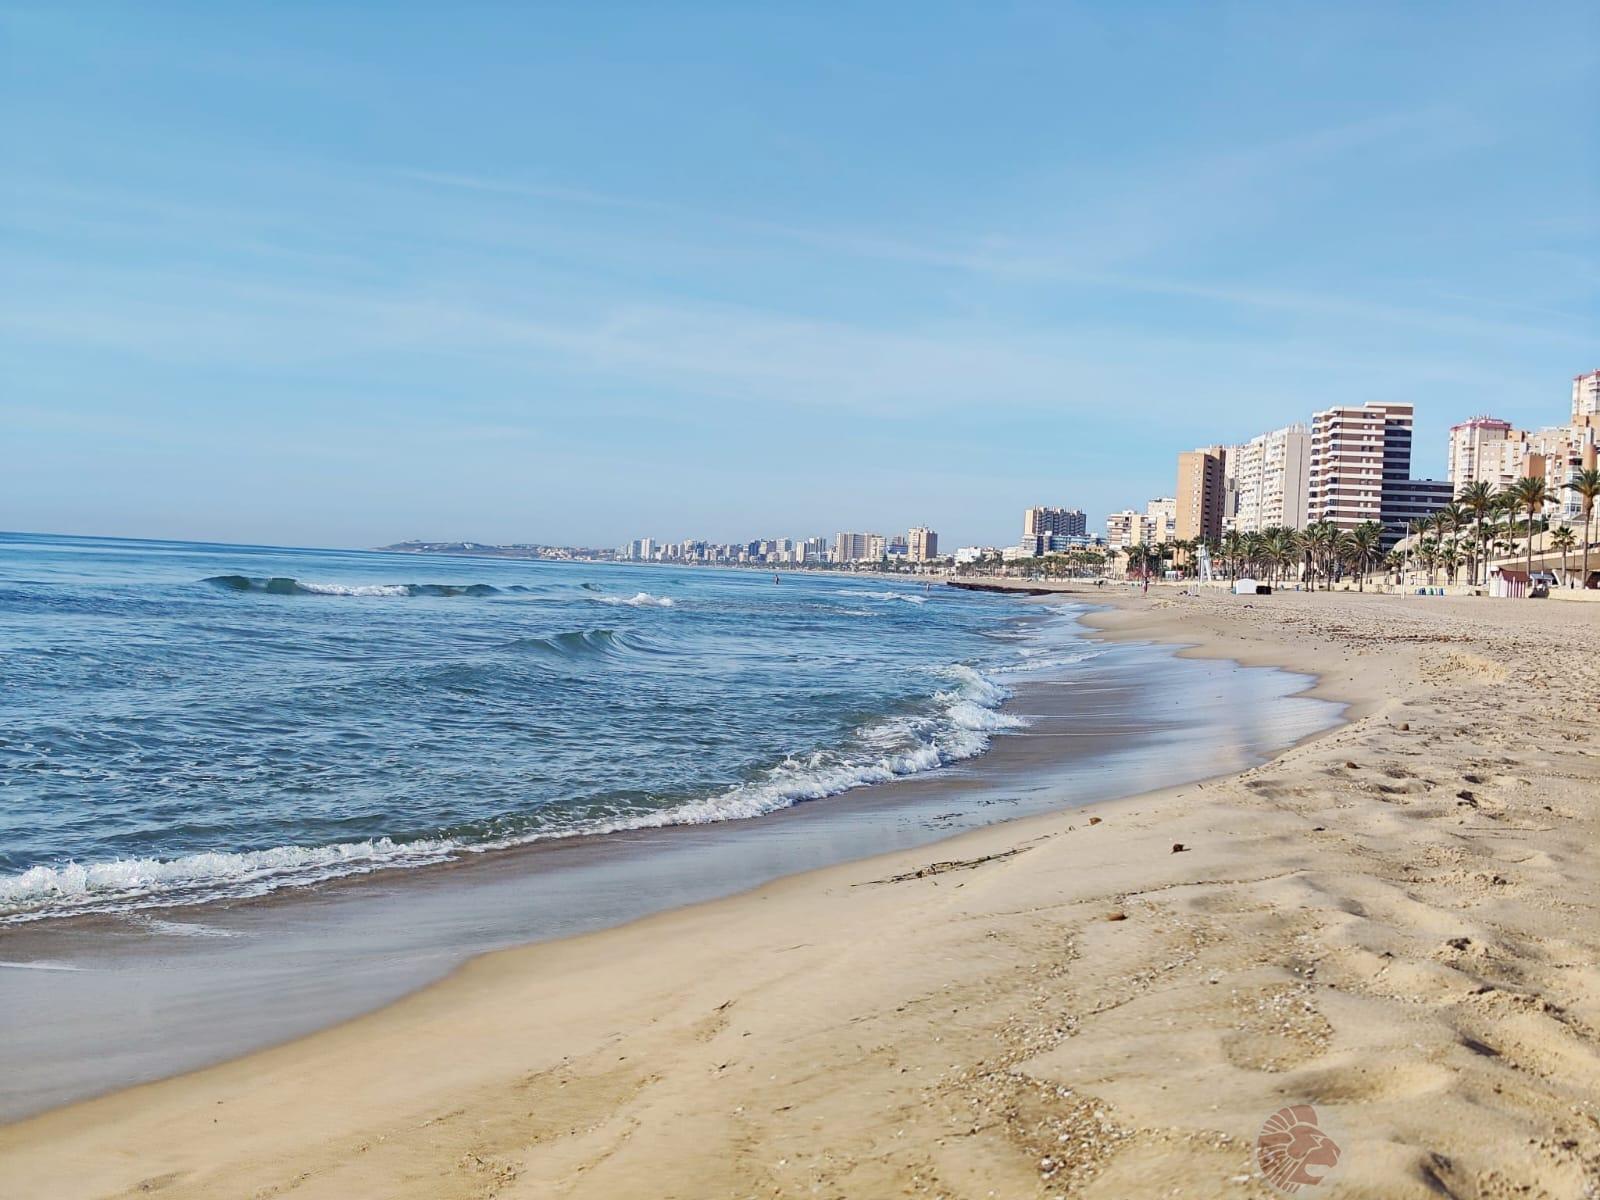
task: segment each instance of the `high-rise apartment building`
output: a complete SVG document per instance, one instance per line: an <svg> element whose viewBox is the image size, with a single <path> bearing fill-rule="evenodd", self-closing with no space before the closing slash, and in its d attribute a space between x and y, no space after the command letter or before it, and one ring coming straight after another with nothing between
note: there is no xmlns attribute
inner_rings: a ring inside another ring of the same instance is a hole
<svg viewBox="0 0 1600 1200"><path fill-rule="evenodd" d="M1107 518L1107 545L1113 549L1125 549L1144 543L1144 515L1135 510L1129 509L1109 514Z"/></svg>
<svg viewBox="0 0 1600 1200"><path fill-rule="evenodd" d="M1341 528L1352 528L1368 520L1382 521L1384 481L1404 482L1409 478L1413 409L1412 404L1368 403L1360 406L1341 405L1316 413L1313 418L1308 513L1310 521L1330 521Z"/></svg>
<svg viewBox="0 0 1600 1200"><path fill-rule="evenodd" d="M913 527L907 533L908 557L914 562L928 562L938 557L938 541L936 532L925 527Z"/></svg>
<svg viewBox="0 0 1600 1200"><path fill-rule="evenodd" d="M1582 425L1587 417L1593 421L1600 421L1600 369L1575 377L1573 383L1571 414L1573 426Z"/></svg>
<svg viewBox="0 0 1600 1200"><path fill-rule="evenodd" d="M1227 448L1219 445L1178 454L1175 523L1175 537L1182 540L1200 538L1210 540L1220 537L1223 527L1226 491L1224 475Z"/></svg>
<svg viewBox="0 0 1600 1200"><path fill-rule="evenodd" d="M1147 502L1144 518L1145 541L1155 544L1167 544L1176 538L1176 524L1177 502L1175 497L1153 498Z"/></svg>
<svg viewBox="0 0 1600 1200"><path fill-rule="evenodd" d="M1302 528L1306 525L1311 466L1311 435L1303 425L1296 424L1260 435L1237 447L1228 448L1227 473L1234 483L1233 512L1225 517L1224 525L1245 534L1279 527Z"/></svg>
<svg viewBox="0 0 1600 1200"><path fill-rule="evenodd" d="M845 563L859 561L867 557L867 535L862 533L840 532L834 538L834 562Z"/></svg>
<svg viewBox="0 0 1600 1200"><path fill-rule="evenodd" d="M1087 535L1086 515L1082 510L1040 506L1025 509L1024 519L1023 540L1043 536L1083 537Z"/></svg>
<svg viewBox="0 0 1600 1200"><path fill-rule="evenodd" d="M1497 477L1501 475L1509 457L1506 453L1513 429L1509 422L1483 414L1451 427L1447 465L1447 479L1457 493L1468 484L1483 478L1500 487Z"/></svg>
<svg viewBox="0 0 1600 1200"><path fill-rule="evenodd" d="M865 546L862 558L871 562L881 561L886 555L888 548L888 541L882 534L865 534Z"/></svg>
<svg viewBox="0 0 1600 1200"><path fill-rule="evenodd" d="M1595 463L1597 445L1600 441L1600 412L1586 413L1583 407L1592 401L1583 384L1594 376L1580 376L1574 383L1572 424L1523 431L1493 417L1478 417L1453 427L1450 432L1449 477L1456 494L1467 483L1484 480L1499 492L1524 477L1546 478L1551 495L1544 514L1554 520L1575 520L1580 513L1578 496L1564 487L1578 471Z"/></svg>
<svg viewBox="0 0 1600 1200"><path fill-rule="evenodd" d="M1411 404L1370 402L1361 406L1336 406L1313 415L1311 481L1308 496L1308 518L1312 521L1328 521L1345 530L1370 520L1382 524L1385 548L1404 535L1408 521L1428 514L1448 503L1455 489L1449 481L1419 480L1410 477L1414 409Z"/></svg>

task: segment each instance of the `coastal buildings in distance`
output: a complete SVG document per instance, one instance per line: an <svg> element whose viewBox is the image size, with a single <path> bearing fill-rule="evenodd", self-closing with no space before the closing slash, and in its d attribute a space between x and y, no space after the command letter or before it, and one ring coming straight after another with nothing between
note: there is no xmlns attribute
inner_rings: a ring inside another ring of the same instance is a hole
<svg viewBox="0 0 1600 1200"><path fill-rule="evenodd" d="M1581 492L1572 486L1581 473L1595 468L1600 437L1600 369L1573 378L1568 422L1538 429L1519 429L1494 415L1477 415L1450 427L1446 479L1417 478L1412 473L1415 408L1410 403L1374 402L1329 407L1300 422L1261 433L1239 444L1216 443L1177 454L1173 493L1107 515L1105 537L1090 536L1084 510L1038 504L1024 509L1020 539L1013 547L965 546L941 554L937 533L923 525L901 534L841 532L829 537L760 539L739 543L639 538L614 551L527 544L496 546L471 542L408 542L382 548L397 551L586 561L609 560L687 564L831 567L917 571L1068 556L1075 570L1103 565L1106 551L1127 552L1137 547L1220 541L1228 533L1246 535L1325 522L1343 530L1377 521L1384 550L1401 540L1411 523L1450 505L1468 483L1486 482L1498 493L1525 477L1547 481L1544 522L1586 530Z"/></svg>
<svg viewBox="0 0 1600 1200"><path fill-rule="evenodd" d="M831 537L759 539L744 543L717 543L691 539L674 542L658 542L649 538L637 539L618 549L615 556L618 561L732 565L803 566L870 564L926 565L940 560L937 532L925 526L915 526L903 534L841 532Z"/></svg>
<svg viewBox="0 0 1600 1200"><path fill-rule="evenodd" d="M1214 445L1177 455L1178 508L1177 535L1179 540L1216 540L1229 531L1247 534L1278 527L1301 529L1314 522L1327 521L1344 530L1369 521L1381 522L1388 545L1401 538L1411 517L1449 502L1449 483L1410 478L1413 405L1396 403L1334 406L1313 415L1310 427L1297 423L1262 434L1240 445Z"/></svg>
<svg viewBox="0 0 1600 1200"><path fill-rule="evenodd" d="M1569 423L1535 430L1518 430L1505 420L1486 415L1473 417L1450 428L1447 477L1454 492L1473 482L1486 481L1498 492L1523 477L1546 478L1553 486L1543 515L1554 521L1581 522L1581 499L1577 492L1563 486L1581 471L1595 466L1600 437L1600 369L1577 376L1572 383Z"/></svg>
<svg viewBox="0 0 1600 1200"><path fill-rule="evenodd" d="M1600 431L1600 369L1573 378L1568 423L1534 430L1514 428L1510 422L1488 415L1476 416L1451 427L1445 479L1418 478L1412 474L1414 406L1408 403L1373 402L1333 406L1313 414L1309 424L1295 423L1259 435L1239 445L1208 445L1177 454L1175 497L1151 499L1143 512L1130 508L1108 514L1106 542L1115 549L1197 539L1214 542L1230 531L1246 534L1284 527L1301 530L1318 521L1349 530L1371 520L1381 525L1384 548L1403 538L1410 524L1450 504L1466 484L1482 480L1501 492L1523 477L1543 478L1550 484L1543 517L1553 523L1582 524L1582 498L1569 484L1596 463ZM1176 509L1169 529L1159 515L1169 503Z"/></svg>
<svg viewBox="0 0 1600 1200"><path fill-rule="evenodd" d="M1087 518L1083 509L1042 506L1029 507L1024 511L1022 535L1016 547L1002 552L1004 556L1012 559L1041 557L1085 547L1092 543L1087 533Z"/></svg>

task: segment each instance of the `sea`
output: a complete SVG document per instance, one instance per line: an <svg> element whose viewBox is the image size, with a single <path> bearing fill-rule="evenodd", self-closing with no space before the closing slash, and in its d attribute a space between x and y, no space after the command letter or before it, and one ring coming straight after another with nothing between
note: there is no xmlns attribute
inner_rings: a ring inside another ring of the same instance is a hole
<svg viewBox="0 0 1600 1200"><path fill-rule="evenodd" d="M0 547L0 924L240 899L362 874L401 871L522 844L639 829L735 821L969 761L1025 722L1005 709L1018 679L1092 658L1098 651L1067 624L1020 600L873 575L519 560L5 533Z"/></svg>

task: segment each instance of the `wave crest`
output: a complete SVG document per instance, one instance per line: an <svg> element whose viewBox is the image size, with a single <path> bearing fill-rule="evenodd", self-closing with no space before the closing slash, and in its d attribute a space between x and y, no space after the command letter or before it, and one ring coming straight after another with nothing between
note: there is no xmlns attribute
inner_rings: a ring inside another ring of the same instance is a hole
<svg viewBox="0 0 1600 1200"><path fill-rule="evenodd" d="M926 596L904 592L882 591L865 591L858 589L836 589L835 595L864 599L869 599L890 602L898 601L915 605L922 605L926 603Z"/></svg>
<svg viewBox="0 0 1600 1200"><path fill-rule="evenodd" d="M288 596L306 595L348 597L479 597L500 594L501 589L487 584L458 585L405 583L395 584L351 585L300 580L290 577L253 577L241 575L218 575L200 581L220 590L236 592L252 592ZM527 590L519 587L512 590Z"/></svg>
<svg viewBox="0 0 1600 1200"><path fill-rule="evenodd" d="M594 599L601 603L614 606L647 607L674 607L675 601L669 597L657 597L647 592L639 591L631 597L611 596L599 596Z"/></svg>
<svg viewBox="0 0 1600 1200"><path fill-rule="evenodd" d="M173 904L189 899L235 898L262 894L286 886L308 884L343 875L366 873L390 865L417 865L444 860L461 847L450 839L426 839L402 844L386 838L316 847L289 846L246 852L203 852L170 859L138 858L86 864L70 863L57 867L37 866L11 876L0 876L0 911L13 919L47 914L63 907L80 910L101 907L138 907L148 903Z"/></svg>
<svg viewBox="0 0 1600 1200"><path fill-rule="evenodd" d="M544 636L518 638L503 644L505 648L523 650L539 655L562 659L577 659L630 654L670 654L670 650L633 633L605 628L591 628Z"/></svg>
<svg viewBox="0 0 1600 1200"><path fill-rule="evenodd" d="M859 730L849 746L792 756L733 787L653 811L641 811L564 828L547 828L487 842L443 836L404 842L385 837L325 846L286 846L263 850L202 852L168 859L138 858L99 863L36 866L0 879L0 924L89 911L122 911L263 895L276 890L385 869L439 863L459 856L539 841L619 831L748 819L801 803L934 770L984 753L995 733L1026 726L1026 719L997 711L1011 690L968 665L944 669L949 686L933 693L931 710L881 719ZM557 659L672 653L630 632L593 628L506 643Z"/></svg>

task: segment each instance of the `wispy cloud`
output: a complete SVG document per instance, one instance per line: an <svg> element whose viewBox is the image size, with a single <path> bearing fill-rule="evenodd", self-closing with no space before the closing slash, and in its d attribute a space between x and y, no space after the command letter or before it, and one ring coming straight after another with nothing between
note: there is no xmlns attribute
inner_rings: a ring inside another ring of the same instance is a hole
<svg viewBox="0 0 1600 1200"><path fill-rule="evenodd" d="M419 185L552 205L671 218L678 237L724 238L736 236L788 243L844 258L936 269L1004 284L1055 285L1084 291L1202 301L1260 312L1401 327L1459 337L1515 338L1578 347L1591 341L1584 316L1546 308L1538 314L1554 320L1536 324L1506 322L1506 306L1428 289L1416 305L1364 295L1219 278L1214 271L1196 279L1150 267L1163 261L1169 249L1248 224L1290 178L1343 157L1386 151L1414 156L1445 156L1483 143L1485 132L1446 109L1434 107L1376 115L1284 138L1179 161L1149 161L1093 181L1090 200L1062 206L1044 220L1034 213L1017 214L998 229L907 237L871 230L819 227L554 184L452 172L400 168L393 175Z"/></svg>

